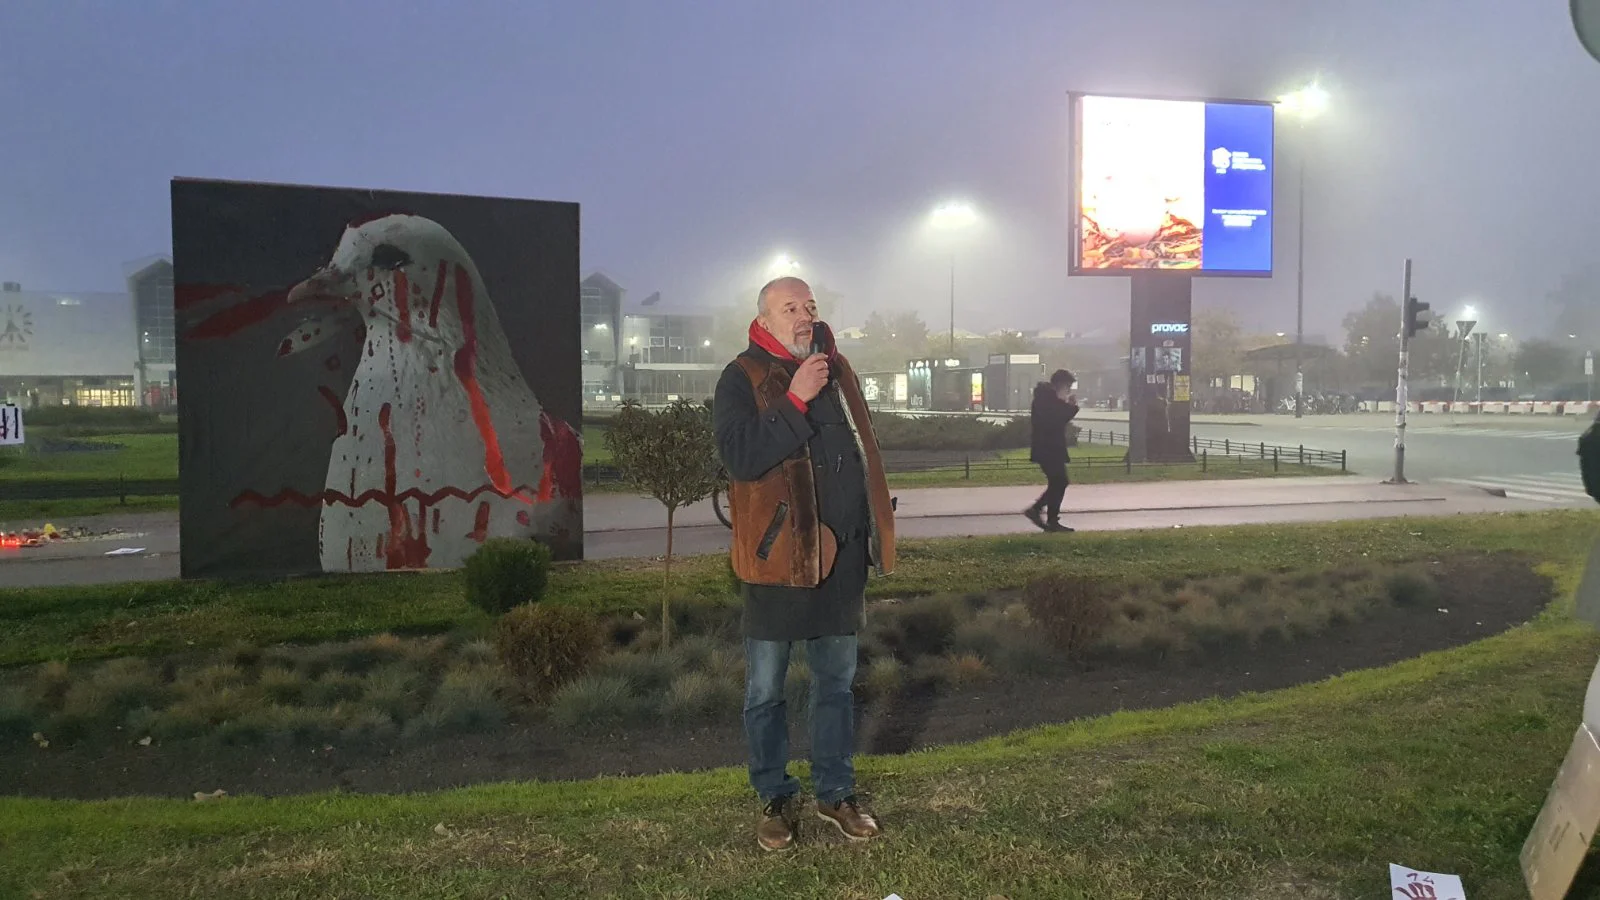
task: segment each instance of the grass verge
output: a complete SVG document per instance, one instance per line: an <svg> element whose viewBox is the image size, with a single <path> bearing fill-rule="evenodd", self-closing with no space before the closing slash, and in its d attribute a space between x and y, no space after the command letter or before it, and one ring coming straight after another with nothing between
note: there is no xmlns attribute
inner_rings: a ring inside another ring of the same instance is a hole
<svg viewBox="0 0 1600 900"><path fill-rule="evenodd" d="M1325 568L1349 562L1407 561L1458 552L1520 551L1539 559L1581 557L1595 528L1595 518L1579 510L1540 513L1148 531L942 539L902 542L896 575L868 582L869 598L1017 588L1038 575L1063 569L1089 577L1114 578L1223 575L1281 568ZM0 590L0 665L211 649L242 642L263 646L275 643L338 640L382 632L411 635L461 631L473 636L487 632L490 617L467 603L458 573L440 572L309 578L267 583L155 582ZM581 605L602 612L651 613L662 586L660 564L647 560L615 560L553 568L546 602ZM730 603L724 554L689 557L675 563L673 589L679 604Z"/></svg>
<svg viewBox="0 0 1600 900"><path fill-rule="evenodd" d="M864 846L844 846L806 819L801 847L787 855L761 854L750 839L755 808L739 771L569 783L500 785L414 796L323 795L267 800L240 797L202 803L142 799L92 803L0 799L0 840L7 857L0 893L58 896L175 896L199 892L245 897L363 895L754 898L810 896L1207 898L1380 896L1387 887L1386 861L1463 874L1470 897L1521 896L1517 853L1578 719L1583 688L1600 643L1592 631L1552 617L1476 645L1291 691L1046 728L930 753L859 760L858 771L888 829L884 838Z"/></svg>

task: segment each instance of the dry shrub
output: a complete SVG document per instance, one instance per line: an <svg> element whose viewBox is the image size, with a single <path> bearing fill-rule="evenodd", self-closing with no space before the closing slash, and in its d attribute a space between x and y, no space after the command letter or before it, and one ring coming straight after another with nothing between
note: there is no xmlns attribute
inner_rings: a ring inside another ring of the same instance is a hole
<svg viewBox="0 0 1600 900"><path fill-rule="evenodd" d="M962 686L985 682L991 679L994 674L984 659L972 654L962 654L948 658L947 664L948 680L951 685Z"/></svg>
<svg viewBox="0 0 1600 900"><path fill-rule="evenodd" d="M430 733L461 733L492 730L505 723L507 714L501 695L503 684L499 673L489 666L474 666L453 669L445 674L420 716L407 723L407 732L411 735Z"/></svg>
<svg viewBox="0 0 1600 900"><path fill-rule="evenodd" d="M958 626L953 635L951 643L951 650L958 654L970 655L989 660L996 658L1009 630L997 615L986 614Z"/></svg>
<svg viewBox="0 0 1600 900"><path fill-rule="evenodd" d="M867 693L874 698L883 698L893 696L904 684L906 677L906 665L891 657L882 657L872 661L865 670L863 683Z"/></svg>
<svg viewBox="0 0 1600 900"><path fill-rule="evenodd" d="M360 699L364 694L366 683L361 677L340 671L329 671L308 685L304 698L312 706L332 706L339 703Z"/></svg>
<svg viewBox="0 0 1600 900"><path fill-rule="evenodd" d="M604 636L599 622L587 611L572 607L523 604L505 614L495 625L494 644L498 657L508 670L536 694L542 696L582 675L598 657L604 645Z"/></svg>
<svg viewBox="0 0 1600 900"><path fill-rule="evenodd" d="M940 656L948 649L956 629L966 614L966 604L959 598L941 595L908 600L894 604L883 604L877 611L877 620L872 629L871 642L902 661L913 661L922 656Z"/></svg>
<svg viewBox="0 0 1600 900"><path fill-rule="evenodd" d="M1098 581L1080 576L1067 574L1050 574L1031 580L1024 588L1023 599L1032 620L1048 641L1071 659L1077 659L1103 635L1112 618L1106 590Z"/></svg>
<svg viewBox="0 0 1600 900"><path fill-rule="evenodd" d="M399 662L376 669L368 673L364 679L363 701L371 708L397 721L403 721L419 714L426 701L427 680L425 675Z"/></svg>
<svg viewBox="0 0 1600 900"><path fill-rule="evenodd" d="M1142 620L1121 622L1106 632L1101 640L1100 647L1120 657L1164 661L1187 650L1189 646L1186 635L1168 620L1147 618Z"/></svg>
<svg viewBox="0 0 1600 900"><path fill-rule="evenodd" d="M589 674L572 681L558 689L550 700L549 715L551 722L562 728L579 731L598 731L641 722L651 714L650 706L635 694L632 686L627 679L613 675Z"/></svg>
<svg viewBox="0 0 1600 900"><path fill-rule="evenodd" d="M398 661L406 657L408 650L406 642L391 633L382 633L333 646L331 664L344 672L360 674L378 666Z"/></svg>
<svg viewBox="0 0 1600 900"><path fill-rule="evenodd" d="M59 709L72 683L72 674L66 663L59 661L52 661L39 666L34 674L32 690L40 705L48 709Z"/></svg>
<svg viewBox="0 0 1600 900"><path fill-rule="evenodd" d="M694 670L703 670L713 654L720 649L721 643L714 636L702 635L686 635L673 645L689 669Z"/></svg>
<svg viewBox="0 0 1600 900"><path fill-rule="evenodd" d="M144 706L157 706L165 701L168 691L158 672L148 661L138 658L122 658L102 664L89 678L73 684L64 697L63 714L76 717L86 722L109 718L122 719L131 710Z"/></svg>
<svg viewBox="0 0 1600 900"><path fill-rule="evenodd" d="M1439 590L1436 582L1426 572L1416 569L1404 569L1390 574L1383 580L1383 587L1391 601L1396 605L1402 607L1425 606L1433 605L1437 599Z"/></svg>
<svg viewBox="0 0 1600 900"><path fill-rule="evenodd" d="M193 689L175 703L157 712L150 724L151 734L162 739L178 739L202 736L212 731L225 722L243 717L253 709L258 707L242 689L229 686L213 690Z"/></svg>
<svg viewBox="0 0 1600 900"><path fill-rule="evenodd" d="M686 664L677 646L666 650L614 652L603 657L592 667L592 674L601 677L619 678L625 680L633 693L648 694L665 691L674 679L686 669Z"/></svg>
<svg viewBox="0 0 1600 900"><path fill-rule="evenodd" d="M306 696L311 682L303 673L294 669L285 669L274 666L262 669L255 687L273 704L297 704L303 702Z"/></svg>
<svg viewBox="0 0 1600 900"><path fill-rule="evenodd" d="M742 706L742 697L738 687L727 681L714 678L707 673L695 671L682 674L673 680L665 695L662 711L668 721L677 724L692 724L733 717Z"/></svg>

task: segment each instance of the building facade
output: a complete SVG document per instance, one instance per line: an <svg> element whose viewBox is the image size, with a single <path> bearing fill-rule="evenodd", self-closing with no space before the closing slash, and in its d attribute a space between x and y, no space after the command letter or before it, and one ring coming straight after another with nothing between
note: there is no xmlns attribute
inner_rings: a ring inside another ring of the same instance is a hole
<svg viewBox="0 0 1600 900"><path fill-rule="evenodd" d="M142 406L169 407L176 404L176 339L174 317L174 292L173 269L171 261L163 257L136 266L127 278L128 292L132 299L138 351L136 370L136 390Z"/></svg>
<svg viewBox="0 0 1600 900"><path fill-rule="evenodd" d="M594 272L583 281L580 289L583 360L583 395L586 408L614 408L626 399L648 404L666 403L681 398L708 400L714 393L716 381L728 359L744 348L715 347L715 319L713 315L673 308L661 309L659 293L636 304L627 303L626 290L601 272Z"/></svg>
<svg viewBox="0 0 1600 900"><path fill-rule="evenodd" d="M620 361L622 308L626 291L602 273L594 272L580 284L582 368L582 394L585 405L613 405L620 401L623 386L619 366Z"/></svg>
<svg viewBox="0 0 1600 900"><path fill-rule="evenodd" d="M664 403L679 399L704 400L711 398L721 372L730 358L744 348L717 348L714 341L715 319L713 315L678 311L656 311L650 306L628 311L623 322L625 361L625 395L644 403Z"/></svg>
<svg viewBox="0 0 1600 900"><path fill-rule="evenodd" d="M8 282L0 286L0 399L29 408L64 405L89 406L131 406L137 404L136 373L139 359L133 304L128 294L100 292L25 291L20 283Z"/></svg>

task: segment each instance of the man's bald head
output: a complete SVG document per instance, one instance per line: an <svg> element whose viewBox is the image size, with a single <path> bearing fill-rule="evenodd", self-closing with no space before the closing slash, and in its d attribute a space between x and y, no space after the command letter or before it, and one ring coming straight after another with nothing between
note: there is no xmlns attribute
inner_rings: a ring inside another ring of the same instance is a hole
<svg viewBox="0 0 1600 900"><path fill-rule="evenodd" d="M766 315L768 298L774 295L799 295L809 299L812 295L809 285L802 279L796 276L783 276L772 280L762 287L758 294L758 315Z"/></svg>
<svg viewBox="0 0 1600 900"><path fill-rule="evenodd" d="M793 276L785 276L773 280L764 286L758 294L758 310L757 323L770 333L798 359L805 359L810 353L812 323L817 319L816 304L810 287L803 279Z"/></svg>

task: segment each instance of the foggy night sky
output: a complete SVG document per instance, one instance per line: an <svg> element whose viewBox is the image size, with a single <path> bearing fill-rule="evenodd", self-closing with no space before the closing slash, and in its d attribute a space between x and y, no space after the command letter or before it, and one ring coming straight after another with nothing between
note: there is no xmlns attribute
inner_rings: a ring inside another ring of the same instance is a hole
<svg viewBox="0 0 1600 900"><path fill-rule="evenodd" d="M971 200L987 221L956 248L959 328L1126 328L1127 280L1066 277L1066 90L1271 99L1320 75L1333 106L1301 134L1280 117L1275 279L1199 281L1196 307L1230 306L1254 329L1294 330L1294 166L1308 153L1307 331L1340 340L1339 319L1376 291L1398 294L1403 257L1415 258L1417 295L1448 315L1475 301L1487 328L1525 333L1544 324L1543 296L1566 274L1600 258L1600 66L1583 53L1557 0L1414 0L1319 4L1242 0L1126 3L1067 0L794 0L623 0L441 3L12 0L0 10L0 275L29 289L123 290L123 263L170 250L169 179L175 175L571 200L582 203L583 273L600 268L639 298L659 289L670 305L725 305L760 282L774 253L791 252L808 278L845 296L835 324L859 324L869 308L917 308L936 332L946 327L949 251L921 230L928 211L947 197Z"/></svg>

